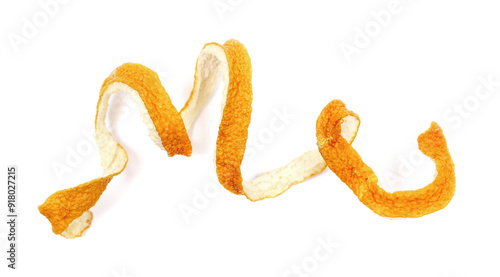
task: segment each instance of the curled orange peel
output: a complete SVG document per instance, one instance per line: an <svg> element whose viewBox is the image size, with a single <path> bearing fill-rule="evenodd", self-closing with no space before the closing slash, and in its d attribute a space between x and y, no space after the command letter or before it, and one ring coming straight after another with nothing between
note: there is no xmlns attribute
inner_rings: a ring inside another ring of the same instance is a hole
<svg viewBox="0 0 500 277"><path fill-rule="evenodd" d="M359 117L351 111L347 110L344 104L339 100L334 100L325 107L318 118L316 127L317 143L321 154L328 166L358 197L360 201L377 214L386 217L419 217L443 209L452 199L455 189L455 181L454 164L448 150L445 137L441 128L436 122L432 122L430 128L418 137L419 149L436 163L437 173L433 182L418 190L400 191L389 193L381 188L377 177L371 168L364 163L359 155L349 142L343 138L356 133L351 130L357 130L359 126ZM353 125L346 129L345 125Z"/></svg>
<svg viewBox="0 0 500 277"><path fill-rule="evenodd" d="M236 194L242 194L252 201L278 196L291 187L324 170L329 160L321 150L321 147L306 152L285 166L264 174L251 181L243 180L240 169L245 150L252 109L251 63L247 51L243 45L235 40L230 40L222 45L215 43L206 44L197 59L193 89L187 102L180 112L173 106L156 73L141 64L126 63L114 70L101 87L95 120L96 142L99 148L103 170L103 176L72 188L58 191L48 197L38 210L51 222L53 232L67 238L79 237L92 223L92 214L89 209L94 206L113 177L121 173L127 164L128 159L125 149L115 140L107 129L105 120L111 95L119 91L127 92L135 102L152 139L155 144L171 156L179 154L190 156L192 149L188 134L188 130L211 96L218 74L221 73L223 82L222 115L216 145L216 170L219 181L226 189ZM335 113L340 121L340 133L343 143L350 145L355 138L360 119L354 113L343 110Z"/></svg>
<svg viewBox="0 0 500 277"><path fill-rule="evenodd" d="M96 139L101 158L101 164L104 170L103 176L75 187L59 191L49 196L43 204L39 206L39 211L51 222L53 232L68 238L78 237L91 225L92 215L89 209L94 206L112 178L124 171L128 158L123 146L117 143L107 129L105 120L111 95L119 91L127 92L136 103L143 119L148 128L151 139L162 149L167 151L169 156L178 154L189 156L192 150L187 132L197 116L207 103L212 93L219 71L222 75L223 83L222 115L216 145L216 169L219 181L228 190L236 194L244 194L248 199L255 201L279 195L292 186L324 170L326 166L317 149L307 152L283 167L262 175L252 181L243 181L240 169L245 150L252 108L251 65L247 51L243 45L235 40L229 40L223 45L212 43L206 44L197 59L193 89L187 102L180 112L173 106L156 73L142 65L129 63L120 66L105 80L101 88L95 121L96 131Z"/></svg>

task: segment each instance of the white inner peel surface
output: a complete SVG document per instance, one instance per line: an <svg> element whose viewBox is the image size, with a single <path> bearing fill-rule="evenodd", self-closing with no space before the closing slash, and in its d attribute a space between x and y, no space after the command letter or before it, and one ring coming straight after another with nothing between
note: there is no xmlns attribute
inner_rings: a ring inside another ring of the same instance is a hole
<svg viewBox="0 0 500 277"><path fill-rule="evenodd" d="M128 158L124 149L116 142L107 128L105 120L109 106L109 100L112 95L120 91L128 93L136 104L142 118L148 129L150 137L157 146L164 150L161 139L147 110L138 92L125 84L120 82L116 82L109 85L103 95L97 112L96 133L96 143L99 149L101 160L101 164L104 169L103 174L103 178L123 170L127 162ZM91 224L92 219L92 215L90 211L86 211L79 218L75 219L61 235L67 238L72 238L80 236Z"/></svg>
<svg viewBox="0 0 500 277"><path fill-rule="evenodd" d="M225 51L220 45L209 44L205 46L198 57L195 75L195 81L192 92L191 99L180 113L182 119L183 119L186 130L189 131L194 121L206 105L212 96L219 72L221 72L223 84L221 107L221 110L219 122L222 122L223 111L227 101L227 97L229 82L229 67ZM214 151L213 161L215 165L216 156Z"/></svg>
<svg viewBox="0 0 500 277"><path fill-rule="evenodd" d="M243 181L243 187L246 195L250 200L255 201L270 197L275 197L287 190L293 185L301 182L310 177L323 171L327 165L317 148L306 152L285 166L264 174L251 181ZM359 120L355 117L349 115L342 119L341 128L341 136L350 143L354 140L359 126Z"/></svg>
<svg viewBox="0 0 500 277"><path fill-rule="evenodd" d="M355 116L349 115L342 119L341 126L341 136L350 144L352 143L355 138L356 135L359 128L360 121Z"/></svg>
<svg viewBox="0 0 500 277"><path fill-rule="evenodd" d="M326 164L317 148L306 152L285 166L264 174L251 181L243 181L243 188L246 195L250 200L255 201L270 197L275 197L281 194L295 184L302 182L306 179L316 174L321 172L326 168Z"/></svg>
<svg viewBox="0 0 500 277"><path fill-rule="evenodd" d="M80 237L82 234L91 224L93 216L91 212L89 211L85 211L80 217L72 221L65 231L61 233L62 236L66 238L72 239L73 238Z"/></svg>
<svg viewBox="0 0 500 277"><path fill-rule="evenodd" d="M149 132L149 136L152 140L160 149L164 150L161 139L147 110L138 92L122 82L116 82L109 85L102 97L98 110L96 125L96 142L100 152L101 164L104 169L103 176L107 176L118 172L122 170L126 164L127 158L125 151L120 147L118 147L118 143L114 139L107 128L105 120L109 106L109 100L112 95L120 91L128 93L135 103L143 120L146 125Z"/></svg>
<svg viewBox="0 0 500 277"><path fill-rule="evenodd" d="M182 119L183 119L186 130L189 131L193 122L206 105L212 94L217 78L219 72L221 72L224 86L222 92L221 115L221 120L223 110L226 104L229 81L229 67L225 52L221 46L210 44L203 48L197 60L197 70L195 73L195 81L192 92L191 99L180 114Z"/></svg>

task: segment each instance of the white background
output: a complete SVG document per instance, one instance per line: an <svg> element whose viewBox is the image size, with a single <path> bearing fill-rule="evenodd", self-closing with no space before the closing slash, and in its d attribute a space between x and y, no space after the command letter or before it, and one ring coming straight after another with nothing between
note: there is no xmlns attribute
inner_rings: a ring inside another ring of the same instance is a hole
<svg viewBox="0 0 500 277"><path fill-rule="evenodd" d="M286 276L295 265L310 276L499 276L500 240L499 214L500 87L481 91L481 100L474 93L484 77L500 82L500 4L496 1L401 1L385 27L376 22L373 15L388 10L389 0L365 1L72 1L58 5L44 23L44 9L36 0L24 1L2 1L0 8L1 143L0 156L4 179L7 165L17 164L19 176L18 271L9 270L4 259L0 263L0 276L247 276ZM418 219L393 220L374 215L330 169L276 197L254 203L241 196L233 195L219 185L197 215L184 218L179 208L189 206L200 197L197 192L212 188L213 156L220 114L221 86L190 132L193 146L193 156L171 158L152 143L137 111L125 94L114 97L108 121L113 135L127 150L130 160L126 170L112 181L94 209L93 225L82 237L70 241L52 233L50 224L36 209L53 192L91 180L101 174L97 147L83 132L92 131L100 86L113 69L126 62L137 62L157 71L176 108L181 109L191 92L196 57L206 42L223 42L234 37L246 46L252 60L254 100L249 136L261 145L250 162L247 155L242 168L245 180L281 166L316 145L315 122L322 108L332 99L341 99L362 121L354 146L366 163L374 169L388 191L421 188L432 181L435 168L431 160L420 162L414 156L417 137L435 121L442 125L456 168L456 195L445 209ZM369 26L372 37L347 59L340 45L355 45L356 29L364 31ZM339 246L318 261L313 257L320 240L335 242ZM11 43L12 36L23 37L24 19L38 24L37 31L18 45ZM272 131L269 126L278 111L294 115L281 130ZM0 249L6 249L7 224L0 224ZM6 216L6 188L0 190L2 216ZM53 168L65 164L70 170L60 175ZM70 166L66 160L80 147L80 153ZM397 176L396 181L388 181L386 176ZM229 8L218 12L214 5Z"/></svg>

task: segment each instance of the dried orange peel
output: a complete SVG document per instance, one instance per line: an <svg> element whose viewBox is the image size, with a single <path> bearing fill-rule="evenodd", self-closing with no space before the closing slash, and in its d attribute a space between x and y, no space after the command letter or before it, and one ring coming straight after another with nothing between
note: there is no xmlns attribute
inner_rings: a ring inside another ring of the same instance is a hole
<svg viewBox="0 0 500 277"><path fill-rule="evenodd" d="M94 206L112 178L123 171L127 163L128 157L123 147L117 143L107 129L105 120L111 95L119 91L127 92L136 103L145 123L148 128L151 139L162 149L167 151L169 156L179 154L189 156L192 150L187 132L197 116L207 103L212 93L219 71L224 82L222 106L222 114L216 146L216 169L219 181L227 189L236 194L243 194L253 201L279 195L292 186L324 170L326 166L317 149L305 153L286 166L265 174L252 181L243 181L240 168L245 150L252 108L251 65L247 51L243 45L235 40L229 40L223 45L212 43L206 44L197 59L193 89L189 98L182 110L178 112L171 102L156 73L142 65L129 63L120 66L104 81L100 93L95 121L96 129L96 139L101 158L101 164L104 170L103 176L75 187L59 191L49 196L43 204L39 206L39 211L51 222L53 232L68 238L78 237L91 225L92 213L88 210Z"/></svg>
<svg viewBox="0 0 500 277"><path fill-rule="evenodd" d="M119 67L104 81L100 92L95 121L96 131L96 142L99 148L103 170L103 176L75 187L55 192L39 207L39 211L51 222L53 232L67 238L79 237L92 223L92 214L89 209L94 206L113 177L121 173L127 164L128 159L125 149L115 140L107 129L105 120L111 95L119 91L127 92L135 102L149 131L149 135L155 144L171 156L179 154L189 156L193 150L187 133L193 122L209 100L219 73L221 73L223 82L222 115L216 145L216 170L219 181L226 189L236 194L242 194L252 201L278 196L291 187L324 170L331 159L324 146L318 142L319 148L306 152L285 166L264 174L251 181L244 181L241 174L241 165L245 151L252 109L251 105L253 96L251 82L252 70L249 56L244 46L236 40L229 40L223 45L212 43L206 44L197 59L193 89L189 98L182 110L178 112L171 102L156 73L141 64L126 63ZM335 113L342 143L350 146L356 136L360 120L355 114L344 109Z"/></svg>
<svg viewBox="0 0 500 277"><path fill-rule="evenodd" d="M418 137L419 149L436 163L437 173L433 182L422 188L414 191L398 191L390 194L381 188L377 177L371 168L364 163L359 155L349 142L343 138L353 130L357 130L359 126L359 118L353 111L348 111L343 103L335 99L324 108L317 120L317 141L320 152L329 167L358 197L360 201L377 214L387 217L419 217L443 209L452 199L455 189L455 181L454 164L449 153L446 141L441 128L436 122L432 122L430 128ZM346 129L345 125L353 125Z"/></svg>

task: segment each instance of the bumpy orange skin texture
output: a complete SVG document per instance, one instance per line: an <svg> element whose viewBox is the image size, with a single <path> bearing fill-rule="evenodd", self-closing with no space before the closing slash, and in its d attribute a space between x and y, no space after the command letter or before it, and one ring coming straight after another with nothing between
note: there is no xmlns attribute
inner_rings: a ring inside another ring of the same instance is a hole
<svg viewBox="0 0 500 277"><path fill-rule="evenodd" d="M104 82L102 86L97 107L99 107L103 94L108 86L115 82L120 82L126 84L138 92L147 109L150 116L161 139L163 145L169 156L178 154L190 156L192 151L192 146L183 122L177 110L172 104L169 96L162 85L158 76L154 71L140 64L126 63L115 70Z"/></svg>
<svg viewBox="0 0 500 277"><path fill-rule="evenodd" d="M241 173L241 165L246 147L246 143L248 136L248 129L251 119L253 96L251 81L252 73L251 61L247 51L243 44L236 40L232 39L222 45L215 43L209 43L205 45L215 45L223 48L225 52L229 68L229 83L226 102L224 108L217 139L216 146L216 170L219 182L228 190L235 194L244 194L242 185L243 179ZM188 106L192 100L193 93L192 93L181 112Z"/></svg>
<svg viewBox="0 0 500 277"><path fill-rule="evenodd" d="M413 191L400 191L389 193L379 187L377 177L371 168L365 164L354 148L340 136L342 118L351 112L346 109L344 104L338 100L334 100L324 108L317 121L317 132L318 146L321 154L328 166L358 197L360 201L377 214L387 217L419 217L443 209L452 199L455 189L455 181L454 164L449 153L442 130L437 123L433 122L428 130L421 134L418 138L419 149L436 163L437 174L433 182L423 188Z"/></svg>
<svg viewBox="0 0 500 277"><path fill-rule="evenodd" d="M219 181L228 190L236 194L243 194L242 180L243 181L240 169L245 150L252 109L251 105L253 97L252 91L251 80L252 70L249 56L244 46L236 41L230 40L223 45L229 65L229 84L227 96L227 100L220 125L216 145L216 169Z"/></svg>
<svg viewBox="0 0 500 277"><path fill-rule="evenodd" d="M139 64L126 63L115 70L104 82L101 88L99 99L97 107L101 104L102 97L108 86L115 82L120 82L126 84L138 92L145 105L154 123L163 145L169 156L180 154L190 156L192 149L191 144L183 122L178 112L171 102L156 73L146 67ZM98 200L112 178L123 171L123 169L118 172L104 177L98 178L75 187L59 191L49 196L45 202L39 206L39 210L51 223L54 234L60 234L68 227L71 222L79 217L86 211L95 205Z"/></svg>
<svg viewBox="0 0 500 277"><path fill-rule="evenodd" d="M444 208L453 197L455 185L454 166L448 151L442 131L436 123L432 123L431 128L421 135L418 140L421 151L435 161L438 173L433 183L419 190L388 193L379 187L376 175L361 159L358 154L341 135L341 124L347 116L359 117L354 113L346 109L341 101L336 100L331 102L322 112L317 121L317 131L318 145L321 155L329 167L333 171L350 187L363 203L379 215L390 217L418 217ZM219 130L216 147L216 169L219 181L226 189L236 194L245 194L240 167L244 156L252 109L251 105L253 97L251 82L252 71L250 58L244 46L236 40L229 40L223 45L212 43L206 44L222 48L228 64L228 90ZM103 97L110 85L119 82L127 85L138 93L146 108L163 145L169 156L179 154L189 156L193 150L182 117L172 104L156 73L141 64L126 63L115 70L103 83L97 105L96 126L97 131L99 109ZM40 213L48 218L55 234L62 234L73 221L95 205L111 179L122 172L126 165L127 158L125 153L125 164L116 172L72 188L59 191L51 195L39 208ZM184 108L194 103L193 91ZM305 180L308 176L296 181L289 185ZM353 134L352 141L356 135L357 127ZM310 175L321 172L321 168ZM124 149L118 143L117 148ZM195 72L195 85L197 81Z"/></svg>
<svg viewBox="0 0 500 277"><path fill-rule="evenodd" d="M229 84L226 103L219 129L216 154L217 174L222 185L230 191L237 194L243 194L240 166L244 155L252 108L251 67L249 56L244 46L236 40L229 40L222 46L225 52L229 67ZM115 70L104 82L101 88L97 109L99 109L104 94L109 86L116 82L124 83L138 92L161 139L163 146L170 156L178 154L190 156L192 151L192 147L183 121L179 113L171 102L156 73L148 68L139 64L126 63ZM95 205L111 179L122 172L124 167L119 172L87 182L76 187L59 191L49 196L45 202L39 206L39 211L51 222L54 234L60 234L68 227L71 222ZM97 125L98 110L96 117L96 127ZM191 100L191 96L187 103Z"/></svg>
<svg viewBox="0 0 500 277"><path fill-rule="evenodd" d="M61 234L68 227L71 222L82 215L86 211L95 205L108 184L115 174L106 177L98 178L93 180L69 189L62 190L55 193L48 197L44 203L38 207L40 213L46 217L52 224L52 231L56 234Z"/></svg>

